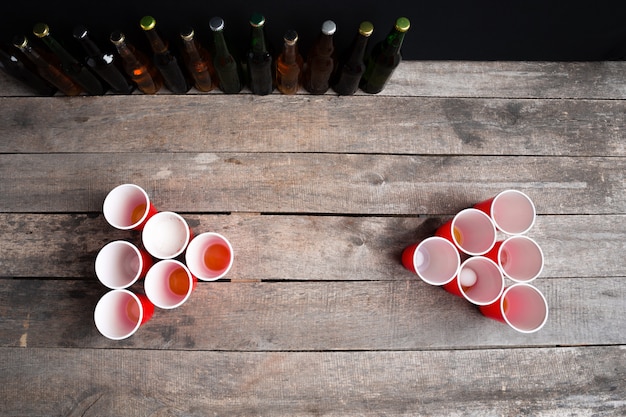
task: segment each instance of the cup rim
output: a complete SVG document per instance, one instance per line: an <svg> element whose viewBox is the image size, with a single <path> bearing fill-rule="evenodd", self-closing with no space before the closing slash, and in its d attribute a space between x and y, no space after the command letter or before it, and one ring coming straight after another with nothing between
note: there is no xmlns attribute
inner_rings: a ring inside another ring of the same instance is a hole
<svg viewBox="0 0 626 417"><path fill-rule="evenodd" d="M191 239L191 230L186 220L178 213L171 211L163 211L157 213L147 221L142 231L142 243L147 252L154 257L161 260L175 258L182 254L187 248ZM181 222L185 227L185 239L184 243L175 253L163 255L163 254L154 253L154 248L152 248L150 244L147 244L145 239L146 231L150 232L150 227L161 218L167 216L172 216Z"/></svg>
<svg viewBox="0 0 626 417"><path fill-rule="evenodd" d="M485 306L497 302L502 295L504 291L505 287L504 276L501 269L498 264L491 259L484 256L471 256L462 262L458 269L457 280L457 285L460 292L465 299L471 303L477 306ZM458 276L465 265L471 262L477 262L479 261L484 261L489 263L499 272L501 279L502 284L497 296L487 301L478 302L470 298L463 289L460 280Z"/></svg>
<svg viewBox="0 0 626 417"><path fill-rule="evenodd" d="M484 255L492 249L497 241L497 229L494 221L489 215L482 211L473 207L472 207L461 210L451 219L451 224L450 224L452 239L455 246L459 248L463 252L471 257ZM454 233L454 229L456 221L458 220L459 216L467 213L474 213L488 220L492 227L493 231L493 237L492 242L487 250L477 252L473 252L469 251L462 246L458 243Z"/></svg>
<svg viewBox="0 0 626 417"><path fill-rule="evenodd" d="M510 286L505 289L502 294L499 305L500 312L505 321L510 327L519 332L528 334L536 332L543 328L547 321L549 314L549 307L547 301L544 294L537 288L533 285L529 283L523 282L516 282ZM504 302L506 294L513 289L521 286L529 288L539 295L543 301L545 308L545 314L543 319L540 325L533 329L528 330L520 328L511 323L504 311Z"/></svg>
<svg viewBox="0 0 626 417"><path fill-rule="evenodd" d="M112 226L120 230L130 230L135 229L141 225L146 219L150 211L150 199L146 191L140 186L136 184L130 183L125 183L117 186L110 190L104 200L103 205L103 214L107 222ZM131 225L126 226L115 224L113 224L117 222L112 222L109 216L109 212L106 208L108 199L113 193L118 191L123 188L130 188L128 187L138 190L144 196L146 203L146 209L143 215L138 221Z"/></svg>
<svg viewBox="0 0 626 417"><path fill-rule="evenodd" d="M531 198L525 193L519 190L515 189L508 189L500 192L494 196L489 210L489 214L493 221L497 229L508 235L514 236L526 234L534 225L536 220L536 208ZM527 200L532 210L532 220L526 229L522 231L517 232L513 232L505 230L501 227L496 220L495 212L494 211L498 200L507 194L509 194L512 193L520 195Z"/></svg>
<svg viewBox="0 0 626 417"><path fill-rule="evenodd" d="M214 232L204 232L194 237L189 243L185 255L185 261L192 275L198 279L204 281L215 281L225 276L230 270L234 262L234 251L232 245L228 239L220 233ZM216 237L226 244L231 254L228 266L218 275L208 277L202 273L204 271L199 271L192 266L194 265L190 260L191 256L194 255L197 246L201 244L204 239Z"/></svg>
<svg viewBox="0 0 626 417"><path fill-rule="evenodd" d="M419 248L426 242L435 240L440 241L451 247L456 256L457 261L457 265L455 273L448 279L443 282L434 282L424 277L416 267L414 266L415 271L421 280L428 284L436 286L440 286L445 285L452 281L458 274L461 263L461 259L460 254L455 244L444 238L439 236L430 236L418 243L414 252L412 260L415 266L415 257L418 252Z"/></svg>
<svg viewBox="0 0 626 417"><path fill-rule="evenodd" d="M144 285L144 290L150 302L161 309L173 309L178 307L185 303L190 297L193 290L193 282L194 278L189 269L185 264L175 259L163 259L154 264L148 271L145 278ZM169 264L174 264L178 267L182 268L187 274L189 281L189 289L183 298L177 303L173 305L164 305L160 303L151 296L152 291L151 282L156 279L154 274L157 272L157 268L161 268Z"/></svg>
<svg viewBox="0 0 626 417"><path fill-rule="evenodd" d="M541 274L543 270L545 263L545 259L543 251L538 243L532 238L525 235L513 235L506 238L502 243L498 249L498 264L500 267L504 276L508 278L516 283L529 283L537 279ZM515 240L519 240L517 239L525 240L530 242L536 247L539 252L541 259L541 265L538 271L532 278L523 280L518 278L515 278L509 275L501 264L500 260L502 251L508 241Z"/></svg>
<svg viewBox="0 0 626 417"><path fill-rule="evenodd" d="M94 310L94 321L97 329L102 335L111 340L123 340L133 335L138 330L142 323L144 314L144 308L138 296L128 289L114 289L104 294L99 300ZM98 319L99 315L99 311L102 307L103 300L108 302L108 298L119 295L117 294L124 294L133 298L139 307L139 315L136 323L132 330L131 330L126 334L119 336L115 336L108 334L101 327L101 323Z"/></svg>

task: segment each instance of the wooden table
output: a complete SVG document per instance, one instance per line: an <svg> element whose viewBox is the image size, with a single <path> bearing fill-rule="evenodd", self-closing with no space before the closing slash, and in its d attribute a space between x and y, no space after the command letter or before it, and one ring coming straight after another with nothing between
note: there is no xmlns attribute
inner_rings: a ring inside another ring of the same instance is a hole
<svg viewBox="0 0 626 417"><path fill-rule="evenodd" d="M268 96L209 94L37 98L3 75L0 79L0 268L0 415L7 416L299 416L464 415L609 416L626 414L626 63L403 62L382 94L345 97L325 95ZM159 209L180 212L195 232L216 231L230 238L236 253L235 264L225 280L201 283L186 304L175 310L157 310L152 320L125 341L109 341L93 325L93 306L106 291L94 275L94 259L101 246L117 238L139 242L138 233L115 230L106 223L100 210L107 191L126 181L143 186ZM485 317L464 300L423 282L400 265L400 254L406 246L433 234L436 228L460 210L510 187L526 192L537 205L538 219L529 234L543 247L547 264L535 284L545 295L551 310L547 324L539 332L526 335Z"/></svg>

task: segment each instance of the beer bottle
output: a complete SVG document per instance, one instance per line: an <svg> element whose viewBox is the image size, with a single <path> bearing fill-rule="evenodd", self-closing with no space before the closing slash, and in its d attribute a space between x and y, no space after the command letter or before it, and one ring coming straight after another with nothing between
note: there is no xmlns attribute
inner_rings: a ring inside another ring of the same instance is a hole
<svg viewBox="0 0 626 417"><path fill-rule="evenodd" d="M75 96L81 94L83 91L82 87L61 70L60 66L58 66L50 60L45 58L44 53L37 48L31 45L26 36L18 35L13 38L13 45L17 48L30 60L35 64L39 75L53 85L64 94L68 96Z"/></svg>
<svg viewBox="0 0 626 417"><path fill-rule="evenodd" d="M127 74L136 85L139 90L145 94L155 94L163 87L163 80L161 75L156 68L148 58L131 44L126 41L125 36L122 32L116 31L111 33L110 40L115 46L118 53L122 61L123 68Z"/></svg>
<svg viewBox="0 0 626 417"><path fill-rule="evenodd" d="M33 28L33 33L44 42L47 46L57 57L60 61L62 70L66 73L89 94L94 95L101 95L105 93L105 88L95 75L94 75L73 56L58 42L50 34L50 30L48 25L44 23L36 23Z"/></svg>
<svg viewBox="0 0 626 417"><path fill-rule="evenodd" d="M3 42L0 46L0 68L9 75L31 88L32 91L38 95L45 96L50 96L54 95L57 89L38 74L35 66L24 56L16 49L5 46Z"/></svg>
<svg viewBox="0 0 626 417"><path fill-rule="evenodd" d="M340 63L336 81L332 88L340 95L353 95L357 90L362 76L365 71L364 55L369 38L373 31L373 23L364 20L360 25L357 33L345 57Z"/></svg>
<svg viewBox="0 0 626 417"><path fill-rule="evenodd" d="M367 58L366 70L362 78L360 85L363 91L374 94L381 92L395 69L401 62L401 56L400 51L406 32L409 30L410 24L409 18L401 17L397 19L393 28L385 39L374 46L368 59Z"/></svg>
<svg viewBox="0 0 626 417"><path fill-rule="evenodd" d="M303 81L303 85L306 90L312 94L323 94L329 89L331 76L333 75L336 65L335 53L333 36L336 30L336 24L332 20L328 20L322 23L321 32L312 46L307 58L304 68Z"/></svg>
<svg viewBox="0 0 626 417"><path fill-rule="evenodd" d="M298 33L294 30L288 30L284 35L284 44L283 49L276 61L276 85L278 90L284 94L293 94L297 93L300 83L303 64L303 59L299 52L297 43L298 39Z"/></svg>
<svg viewBox="0 0 626 417"><path fill-rule="evenodd" d="M242 87L238 64L232 55L229 50L223 33L225 24L223 19L219 17L213 17L209 23L211 31L212 29L215 48L214 63L214 67L217 74L219 87L224 93L231 94L239 93Z"/></svg>
<svg viewBox="0 0 626 417"><path fill-rule="evenodd" d="M115 62L114 55L110 53L103 53L91 38L86 27L82 26L76 26L73 33L74 38L78 40L87 55L86 64L104 80L109 84L113 91L124 94L129 94L133 89L132 84L128 82L126 78L117 67Z"/></svg>
<svg viewBox="0 0 626 417"><path fill-rule="evenodd" d="M167 43L161 38L156 29L156 20L151 16L144 16L140 21L140 26L146 35L154 54L153 60L156 66L163 78L166 87L175 94L185 94L189 89L188 83L176 58L171 52Z"/></svg>
<svg viewBox="0 0 626 417"><path fill-rule="evenodd" d="M209 53L197 40L194 36L194 30L190 26L182 29L180 33L183 43L183 60L194 81L194 85L199 91L206 92L213 90L215 87L215 76L211 57Z"/></svg>
<svg viewBox="0 0 626 417"><path fill-rule="evenodd" d="M264 31L265 18L262 14L254 13L251 17L249 22L251 26L250 48L247 54L247 63L249 82L249 86L253 94L262 95L270 94L273 90L272 61L272 56L268 51Z"/></svg>

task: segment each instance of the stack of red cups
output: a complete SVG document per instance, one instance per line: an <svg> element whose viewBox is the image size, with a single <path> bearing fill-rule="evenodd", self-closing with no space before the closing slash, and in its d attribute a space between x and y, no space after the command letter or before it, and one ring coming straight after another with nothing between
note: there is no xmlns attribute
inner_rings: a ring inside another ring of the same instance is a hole
<svg viewBox="0 0 626 417"><path fill-rule="evenodd" d="M151 318L155 308L172 309L182 305L196 288L198 280L211 281L224 277L232 267L234 254L231 244L225 237L217 233L207 232L194 236L186 220L180 215L171 211L157 211L145 190L134 184L123 184L110 191L104 201L103 208L104 217L111 226L123 230L141 231L141 247L125 240L118 240L107 243L99 252L95 261L95 272L101 283L110 289L97 303L94 313L95 325L102 335L113 340L120 340L129 337ZM143 277L143 292L137 293L128 289Z"/></svg>
<svg viewBox="0 0 626 417"><path fill-rule="evenodd" d="M543 251L535 241L525 235L534 225L536 214L534 203L526 194L516 190L506 190L489 199L461 211L437 230L433 236L411 245L402 252L402 263L407 269L415 273L427 284L443 287L447 291L477 305L484 316L506 323L518 332L533 333L542 328L547 321L548 307L544 296L531 282L541 274L544 263ZM513 284L505 287L505 279L511 280Z"/></svg>

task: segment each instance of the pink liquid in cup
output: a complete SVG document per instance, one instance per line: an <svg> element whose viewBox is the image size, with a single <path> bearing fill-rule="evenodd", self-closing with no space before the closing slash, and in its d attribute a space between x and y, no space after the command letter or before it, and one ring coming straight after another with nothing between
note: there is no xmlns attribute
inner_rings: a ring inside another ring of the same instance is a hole
<svg viewBox="0 0 626 417"><path fill-rule="evenodd" d="M493 248L497 237L495 225L490 217L481 211L471 208L462 210L458 213L449 221L436 230L435 235L442 237L452 242L463 252L471 256L483 255Z"/></svg>
<svg viewBox="0 0 626 417"><path fill-rule="evenodd" d="M523 333L532 333L541 329L547 321L548 315L548 305L544 296L538 289L531 285L526 283L517 283L505 289L501 297L493 303L479 307L482 314L489 318L503 322L507 324L516 331Z"/></svg>
<svg viewBox="0 0 626 417"><path fill-rule="evenodd" d="M498 230L511 235L523 234L529 231L534 224L536 215L535 207L532 201L527 195L520 191L516 190L506 190L498 194L494 197L479 203L473 206L491 217Z"/></svg>
<svg viewBox="0 0 626 417"><path fill-rule="evenodd" d="M521 235L516 235L508 238L506 240L497 242L493 249L485 255L499 265L505 276L516 282L529 282L534 280L541 274L544 264L544 258L542 250L534 240L528 237Z"/></svg>
<svg viewBox="0 0 626 417"><path fill-rule="evenodd" d="M408 247L403 251L402 258L403 265L409 270L415 273L425 282L431 285L444 285L456 276L460 263L460 254L454 245L449 241L440 237L430 237Z"/></svg>

